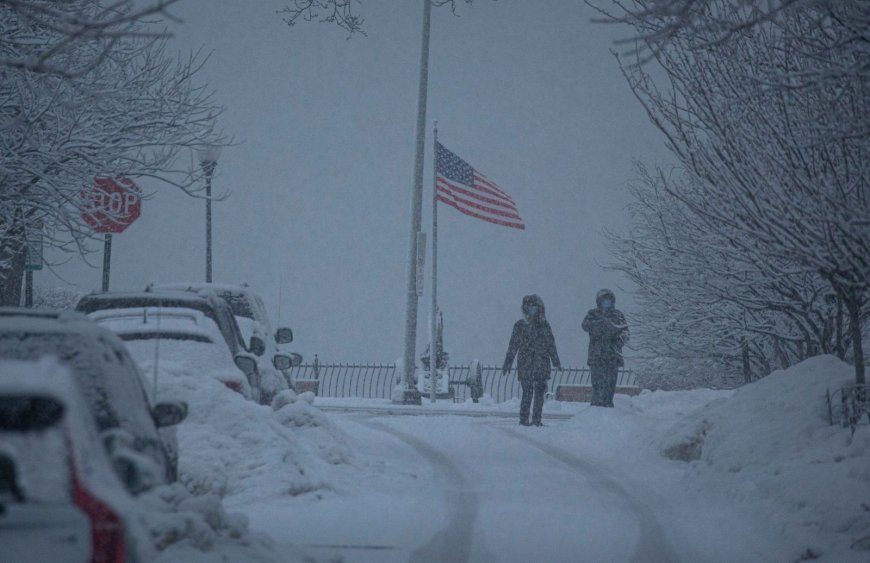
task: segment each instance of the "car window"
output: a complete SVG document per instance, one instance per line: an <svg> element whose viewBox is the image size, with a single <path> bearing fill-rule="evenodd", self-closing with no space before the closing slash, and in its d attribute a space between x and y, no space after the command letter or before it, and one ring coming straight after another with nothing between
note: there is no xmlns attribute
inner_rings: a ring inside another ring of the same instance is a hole
<svg viewBox="0 0 870 563"><path fill-rule="evenodd" d="M256 320L256 313L247 298L244 294L227 290L222 290L217 292L220 297L225 300L230 307L234 315Z"/></svg>
<svg viewBox="0 0 870 563"><path fill-rule="evenodd" d="M241 331L231 308L222 298L213 298L212 300L215 311L215 315L218 320L218 326L230 345L230 349L234 355L240 350L247 350L247 343L245 342Z"/></svg>

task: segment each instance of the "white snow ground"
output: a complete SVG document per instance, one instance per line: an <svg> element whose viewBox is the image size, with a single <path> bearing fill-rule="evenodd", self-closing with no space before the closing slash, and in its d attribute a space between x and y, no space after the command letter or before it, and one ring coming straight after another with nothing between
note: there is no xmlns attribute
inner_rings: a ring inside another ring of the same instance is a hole
<svg viewBox="0 0 870 563"><path fill-rule="evenodd" d="M654 392L631 398L618 396L615 409L597 409L584 404L546 404L544 428L521 428L509 415L518 405L455 405L439 402L437 414L418 416L383 415L387 402L350 400L351 412L320 412L318 403L335 409L342 401L317 399L285 393L275 411L246 401L212 380L180 376L161 383L161 390L190 401L191 415L179 428L182 482L194 490L222 497L226 511L247 515L252 532L236 519L242 541L200 545L184 541L173 548L185 560L210 560L339 561L793 561L814 558L824 561L869 561L870 549L870 426L864 425L852 436L849 429L828 425L824 392L854 379L851 367L831 357L816 358L735 391ZM161 560L180 560L167 550ZM464 411L494 416L461 416ZM426 414L427 406L410 408Z"/></svg>

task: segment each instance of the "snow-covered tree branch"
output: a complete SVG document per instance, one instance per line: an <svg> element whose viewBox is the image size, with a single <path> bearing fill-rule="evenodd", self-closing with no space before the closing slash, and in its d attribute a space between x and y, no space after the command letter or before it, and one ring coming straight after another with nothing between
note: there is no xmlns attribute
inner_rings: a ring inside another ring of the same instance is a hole
<svg viewBox="0 0 870 563"><path fill-rule="evenodd" d="M3 79L0 83L0 303L17 305L23 271L26 231L40 223L47 245L83 255L92 232L80 216L85 204L80 191L93 185L95 177L152 177L191 193L197 192L200 171L175 167L179 151L210 142L223 142L215 121L221 111L209 89L194 82L205 58L198 54L179 60L167 54L164 33L150 33L148 25L125 24L126 34L111 38L108 50L105 36L97 35L87 40L78 38L48 60L64 69L84 69L84 72L52 72L26 65L0 67ZM3 25L13 28L27 27L32 38L31 55L23 50L24 43L16 45L15 56L31 61L49 46L63 43L64 31L12 11L3 21ZM55 10L67 9L70 20L84 13L101 13L104 5L94 0L78 0L52 4Z"/></svg>
<svg viewBox="0 0 870 563"><path fill-rule="evenodd" d="M840 335L839 344L849 342L859 384L865 380L861 333L870 290L870 215L868 155L870 76L866 71L866 43L853 42L866 14L849 3L784 9L772 19L741 28L733 2L720 1L693 8L693 17L730 21L735 32L723 39L720 29L689 26L670 31L671 19L651 13L634 22L638 36L667 32L668 41L660 46L648 45L657 64L666 72L666 85L657 85L645 65L623 65L626 79L684 168L687 181L661 182L664 200L681 211L678 217L659 216L667 228L691 229L673 250L704 259L694 264L684 255L674 263L722 281L722 288L708 287L710 300L717 295L736 305L744 333L765 329L781 349L775 355L786 358L788 342L804 342L802 354L833 350L824 341L830 339L829 317L812 311L833 302L841 304L848 319L848 335ZM724 330L728 309L714 309L715 328ZM649 295L641 300L649 307L656 302ZM659 261L654 267L664 269L672 266ZM777 322L764 329L771 314ZM617 251L620 256L631 250L622 246Z"/></svg>

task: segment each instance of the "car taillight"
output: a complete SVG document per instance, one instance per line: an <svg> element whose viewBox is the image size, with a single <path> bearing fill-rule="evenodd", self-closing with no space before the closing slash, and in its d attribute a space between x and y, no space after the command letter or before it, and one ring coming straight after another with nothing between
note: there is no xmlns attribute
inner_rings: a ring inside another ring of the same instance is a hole
<svg viewBox="0 0 870 563"><path fill-rule="evenodd" d="M242 393L242 384L238 381L223 381L224 384L230 389L238 393Z"/></svg>
<svg viewBox="0 0 870 563"><path fill-rule="evenodd" d="M74 476L74 498L76 505L84 511L90 519L92 534L92 563L125 563L125 550L123 526L117 514L108 506L90 493L80 481L77 476Z"/></svg>
<svg viewBox="0 0 870 563"><path fill-rule="evenodd" d="M123 525L118 515L106 504L91 493L81 481L78 474L78 469L74 460L70 439L67 434L66 439L73 484L73 498L76 505L86 514L90 521L92 538L91 546L92 554L91 563L125 563L125 545Z"/></svg>

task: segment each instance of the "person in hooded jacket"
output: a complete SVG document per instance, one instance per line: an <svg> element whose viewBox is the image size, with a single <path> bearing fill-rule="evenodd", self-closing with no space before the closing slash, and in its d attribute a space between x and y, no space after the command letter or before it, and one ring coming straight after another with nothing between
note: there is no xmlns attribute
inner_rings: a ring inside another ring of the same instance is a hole
<svg viewBox="0 0 870 563"><path fill-rule="evenodd" d="M629 338L628 326L623 314L615 308L615 295L608 289L601 289L596 296L596 308L589 311L582 322L582 329L589 334L589 346L587 363L590 367L593 392L591 406L613 407L613 399L617 380L618 368L624 365L622 349Z"/></svg>
<svg viewBox="0 0 870 563"><path fill-rule="evenodd" d="M520 424L542 426L542 409L550 375L551 365L557 369L561 367L551 327L546 319L543 301L536 294L523 297L522 308L523 317L514 324L502 372L506 376L513 365L514 357L517 356L517 366L518 378L522 388L522 396L520 410ZM530 408L532 402L531 423L529 422Z"/></svg>

